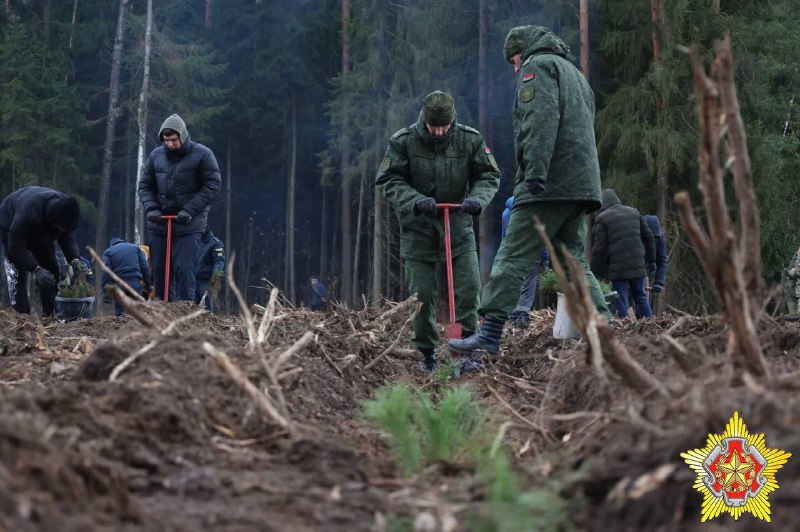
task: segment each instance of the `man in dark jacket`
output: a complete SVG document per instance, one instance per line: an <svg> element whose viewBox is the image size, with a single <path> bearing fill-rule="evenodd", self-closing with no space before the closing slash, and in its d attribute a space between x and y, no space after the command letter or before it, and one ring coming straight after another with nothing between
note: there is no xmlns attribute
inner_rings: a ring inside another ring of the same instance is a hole
<svg viewBox="0 0 800 532"><path fill-rule="evenodd" d="M595 274L612 282L614 288L619 294L612 304L615 313L621 318L627 317L629 301L633 301L636 317L651 317L652 313L646 290L647 282L646 263L655 261L655 246L653 234L637 209L622 204L613 189L604 189L602 195L602 207L593 227L593 244L591 256L591 266Z"/></svg>
<svg viewBox="0 0 800 532"><path fill-rule="evenodd" d="M15 310L22 313L30 313L30 304L26 286L28 272L33 273L40 292L43 315L49 316L55 313L55 299L60 275L55 250L55 242L59 245L71 267L75 269L82 268L75 236L80 216L79 204L76 199L53 189L36 186L29 186L17 190L6 197L0 205L0 238L5 256L5 270L11 303Z"/></svg>
<svg viewBox="0 0 800 532"><path fill-rule="evenodd" d="M401 226L401 256L404 260L406 282L409 293L416 294L422 305L412 324L415 346L423 354L425 368L432 371L436 364L434 351L438 341L435 310L438 290L437 266L445 256L443 216L436 203L461 204L461 209L450 213L450 219L454 288L455 319L462 327L462 334L470 335L477 328L477 307L480 284L473 220L490 202L498 189L500 173L494 158L479 131L456 122L456 112L452 96L438 90L424 97L421 112L417 123L393 133L375 183L398 210Z"/></svg>
<svg viewBox="0 0 800 532"><path fill-rule="evenodd" d="M600 174L594 132L594 95L588 83L570 60L569 47L547 28L537 26L514 27L507 36L504 47L505 58L518 71L513 116L517 170L514 192L515 201L507 231L494 261L489 282L484 289L480 312L485 316L480 332L464 340L449 340L453 349L466 354L481 350L497 356L504 324L518 299L523 279L545 247L533 225L533 215L537 215L546 227L546 233L560 253L562 247L584 268L594 304L603 315L610 317L602 292L583 255L587 229L584 214L596 210L600 203Z"/></svg>
<svg viewBox="0 0 800 532"><path fill-rule="evenodd" d="M164 144L151 152L144 166L138 185L138 193L147 217L147 227L154 270L154 280L157 297L163 298L166 251L166 223L161 216L168 215L176 216L172 233L170 290L176 300L195 301L197 257L200 239L207 227L207 218L210 205L221 188L221 176L215 156L209 148L190 139L185 123L176 113L165 120L160 129L159 138Z"/></svg>
<svg viewBox="0 0 800 532"><path fill-rule="evenodd" d="M198 268L196 274L196 286L195 303L199 304L205 294L205 306L210 311L215 311L217 306L215 299L225 267L225 251L223 242L216 237L209 227L201 237L198 258ZM209 290L212 279L214 279L214 287Z"/></svg>
<svg viewBox="0 0 800 532"><path fill-rule="evenodd" d="M129 286L147 298L151 290L151 282L149 266L144 251L137 245L125 242L119 238L111 238L108 248L103 253L103 263ZM115 283L110 275L104 271L102 275L103 286ZM115 312L118 317L124 313L123 307L115 300Z"/></svg>
<svg viewBox="0 0 800 532"><path fill-rule="evenodd" d="M645 215L644 219L653 234L655 243L655 261L647 263L646 267L648 276L650 280L650 304L653 311L657 316L659 314L658 303L661 293L665 284L667 271L667 261L666 238L661 228L657 216L653 215Z"/></svg>

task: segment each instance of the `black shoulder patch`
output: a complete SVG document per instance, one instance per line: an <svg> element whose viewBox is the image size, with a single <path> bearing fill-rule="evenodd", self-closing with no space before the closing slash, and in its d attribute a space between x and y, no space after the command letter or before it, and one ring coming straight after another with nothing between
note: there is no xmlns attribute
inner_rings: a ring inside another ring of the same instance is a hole
<svg viewBox="0 0 800 532"><path fill-rule="evenodd" d="M411 130L407 127L396 132L392 135L391 139L396 139L401 137L411 132Z"/></svg>

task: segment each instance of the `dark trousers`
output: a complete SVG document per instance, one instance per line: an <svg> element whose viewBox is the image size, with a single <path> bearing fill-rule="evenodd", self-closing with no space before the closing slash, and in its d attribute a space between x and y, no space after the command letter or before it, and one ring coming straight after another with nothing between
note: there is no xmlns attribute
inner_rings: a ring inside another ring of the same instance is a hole
<svg viewBox="0 0 800 532"><path fill-rule="evenodd" d="M30 303L27 291L27 282L29 272L21 270L8 259L7 246L7 233L1 236L4 255L4 268L11 305L17 312L30 314ZM59 269L56 257L54 244L40 248L30 249L39 265L52 273L56 280L60 279ZM55 312L55 299L58 288L39 290L43 316L52 316Z"/></svg>
<svg viewBox="0 0 800 532"><path fill-rule="evenodd" d="M629 302L633 302L636 318L648 317L652 317L652 312L646 291L647 281L647 277L644 276L636 279L618 280L612 280L613 287L618 293L617 297L612 303L613 310L618 317L622 318L626 317L628 312Z"/></svg>
<svg viewBox="0 0 800 532"><path fill-rule="evenodd" d="M140 278L122 278L122 282L123 281L132 288L138 293L142 294L142 284ZM124 314L124 310L122 306L114 299L115 311L115 315L120 316Z"/></svg>
<svg viewBox="0 0 800 532"><path fill-rule="evenodd" d="M169 301L179 301L184 300L195 301L196 287L196 281L195 277L197 266L197 257L201 233L192 233L187 235L173 236L171 250L171 264ZM150 244L151 259L154 269L154 284L157 298L164 299L165 264L166 256L166 235L150 235Z"/></svg>

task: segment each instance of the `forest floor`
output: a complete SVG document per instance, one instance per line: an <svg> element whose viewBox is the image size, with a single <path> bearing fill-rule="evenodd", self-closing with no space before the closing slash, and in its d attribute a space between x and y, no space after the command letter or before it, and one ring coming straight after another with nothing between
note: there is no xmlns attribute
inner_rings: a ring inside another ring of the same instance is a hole
<svg viewBox="0 0 800 532"><path fill-rule="evenodd" d="M714 316L672 316L625 324L615 333L630 353L669 390L671 399L637 396L609 371L609 382L604 384L587 362L585 342L551 339L553 312L536 311L527 330L506 329L500 361L484 372L453 379L430 377L418 369L414 352L398 348L364 369L396 340L410 309L388 304L381 309L358 312L334 309L322 315L299 309L279 309L265 343L266 359L273 360L310 330L316 338L286 360L269 392L293 426L286 430L267 417L202 347L205 341L220 349L262 391L269 383L265 361L248 348L248 328L241 317L204 314L174 325L165 335L128 317L102 317L68 324L0 312L0 530L384 530L417 524L432 529L470 530L468 515L487 504L485 493L469 481L471 472L437 463L412 476L402 475L380 431L366 420L362 405L382 386L402 381L435 394L450 386L467 385L505 426L507 443L521 490L548 489L566 502L566 518L577 530L800 530L800 346L800 324L763 319L758 333L772 376L768 384L731 385L732 370L726 356L727 328ZM796 453L776 475L781 489L771 494L772 524L766 524L747 513L736 522L728 515L700 524L701 495L691 487L696 478L679 453L704 446L709 432L722 433L734 410L739 411L751 433L765 433L767 446ZM696 359L696 372L682 371L671 357L669 336ZM152 304L173 321L197 309L189 304ZM155 345L110 382L111 369L152 341ZM527 529L548 529L548 525L533 521ZM397 346L409 347L407 331Z"/></svg>

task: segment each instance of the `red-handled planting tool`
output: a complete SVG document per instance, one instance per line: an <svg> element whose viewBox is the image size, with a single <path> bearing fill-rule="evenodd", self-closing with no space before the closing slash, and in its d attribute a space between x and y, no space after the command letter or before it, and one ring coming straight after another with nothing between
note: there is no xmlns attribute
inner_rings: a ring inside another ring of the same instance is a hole
<svg viewBox="0 0 800 532"><path fill-rule="evenodd" d="M173 223L176 217L175 215L164 215L160 218L166 220L167 226L166 256L165 263L165 275L164 298L165 302L169 300L169 287L171 263L171 255L172 231Z"/></svg>
<svg viewBox="0 0 800 532"><path fill-rule="evenodd" d="M446 266L448 289L449 317L449 322L445 327L445 331L448 339L457 338L461 338L461 325L455 321L454 287L450 224L450 210L460 210L461 204L441 203L437 203L437 208L442 210L444 219Z"/></svg>

